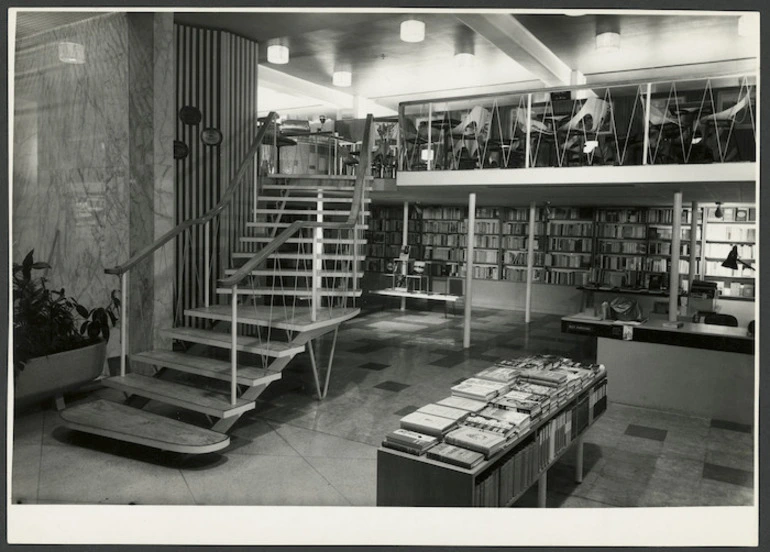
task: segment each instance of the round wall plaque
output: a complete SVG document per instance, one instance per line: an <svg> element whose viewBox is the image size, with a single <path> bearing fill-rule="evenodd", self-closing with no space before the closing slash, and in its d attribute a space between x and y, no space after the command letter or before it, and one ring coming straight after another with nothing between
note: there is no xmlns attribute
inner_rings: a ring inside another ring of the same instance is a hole
<svg viewBox="0 0 770 552"><path fill-rule="evenodd" d="M208 146L218 146L222 142L223 138L222 132L215 128L206 128L201 131L200 137L203 143Z"/></svg>
<svg viewBox="0 0 770 552"><path fill-rule="evenodd" d="M189 152L189 148L185 143L178 140L174 140L173 153L174 159L179 160L186 158Z"/></svg>
<svg viewBox="0 0 770 552"><path fill-rule="evenodd" d="M182 122L187 125L196 125L200 123L202 119L202 115L200 111L197 107L191 106L185 106L180 109L179 113L179 117Z"/></svg>

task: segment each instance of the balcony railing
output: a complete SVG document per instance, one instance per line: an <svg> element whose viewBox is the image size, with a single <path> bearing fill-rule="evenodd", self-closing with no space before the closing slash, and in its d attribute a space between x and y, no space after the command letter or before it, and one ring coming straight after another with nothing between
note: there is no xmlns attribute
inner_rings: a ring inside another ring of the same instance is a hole
<svg viewBox="0 0 770 552"><path fill-rule="evenodd" d="M664 82L635 82L613 85L586 85L563 88L401 103L399 107L399 170L412 171L625 165L691 164L756 161L756 75L731 75L725 76Z"/></svg>

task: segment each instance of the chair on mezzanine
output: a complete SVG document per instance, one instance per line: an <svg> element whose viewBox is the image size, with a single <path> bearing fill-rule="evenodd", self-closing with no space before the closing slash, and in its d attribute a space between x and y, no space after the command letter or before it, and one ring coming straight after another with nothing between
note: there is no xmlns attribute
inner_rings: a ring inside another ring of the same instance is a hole
<svg viewBox="0 0 770 552"><path fill-rule="evenodd" d="M599 142L599 134L606 121L611 107L609 102L594 96L587 97L579 110L571 119L559 126L557 133L563 145L560 154L560 164L564 165L565 159L567 165L582 164L593 164L596 151L602 152ZM590 144L592 135L596 144ZM607 161L602 155L602 162Z"/></svg>
<svg viewBox="0 0 770 552"><path fill-rule="evenodd" d="M751 117L750 95L748 91L736 104L719 112L704 115L693 124L693 144L700 138L710 154L710 158L714 161L728 162L737 160L740 155L738 144L734 141L736 125L744 121L747 116ZM753 120L751 120L753 133L755 128ZM740 121L737 117L743 113Z"/></svg>
<svg viewBox="0 0 770 552"><path fill-rule="evenodd" d="M707 313L704 318L704 323L706 324L733 327L738 327L738 322L736 317L728 314L716 313Z"/></svg>

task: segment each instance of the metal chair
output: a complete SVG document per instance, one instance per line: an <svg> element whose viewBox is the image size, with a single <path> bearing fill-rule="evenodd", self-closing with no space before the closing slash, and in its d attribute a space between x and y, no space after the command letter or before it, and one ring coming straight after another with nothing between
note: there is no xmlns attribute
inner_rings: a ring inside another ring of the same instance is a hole
<svg viewBox="0 0 770 552"><path fill-rule="evenodd" d="M738 322L736 317L728 314L714 313L709 313L705 315L704 322L706 324L726 326L733 327L738 327Z"/></svg>

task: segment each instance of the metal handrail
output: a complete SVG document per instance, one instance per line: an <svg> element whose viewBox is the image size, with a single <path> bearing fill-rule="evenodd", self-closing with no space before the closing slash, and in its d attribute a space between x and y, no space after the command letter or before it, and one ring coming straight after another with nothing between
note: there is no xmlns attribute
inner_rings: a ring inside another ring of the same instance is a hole
<svg viewBox="0 0 770 552"><path fill-rule="evenodd" d="M276 112L270 112L265 119L233 179L225 191L221 200L211 209L202 216L184 221L149 245L144 247L136 253L124 264L111 268L105 269L105 274L123 275L138 263L175 237L191 227L207 223L220 213L231 203L236 191L240 187L240 183L249 167L249 163L258 150L276 116Z"/></svg>
<svg viewBox="0 0 770 552"><path fill-rule="evenodd" d="M361 201L364 191L364 184L366 180L366 171L370 162L373 115L367 115L362 144L362 149L359 161L359 169L356 178L351 210L345 222L296 221L291 224L265 247L256 253L233 274L226 278L220 279L219 283L223 286L231 287L237 285L253 270L262 263L283 244L304 228L341 229L354 228L360 213Z"/></svg>

